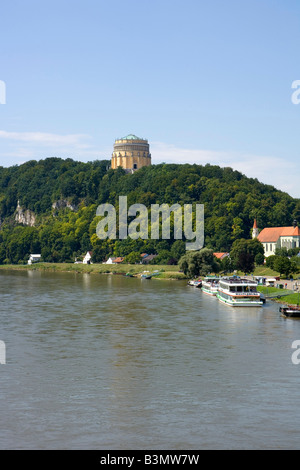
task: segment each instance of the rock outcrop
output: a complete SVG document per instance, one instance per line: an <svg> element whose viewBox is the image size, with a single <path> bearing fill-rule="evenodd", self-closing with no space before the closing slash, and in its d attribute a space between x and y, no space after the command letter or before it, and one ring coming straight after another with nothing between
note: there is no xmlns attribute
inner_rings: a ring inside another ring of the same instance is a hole
<svg viewBox="0 0 300 470"><path fill-rule="evenodd" d="M27 209L24 210L20 205L18 200L15 218L15 221L18 223L29 226L34 226L36 221L36 215L31 211Z"/></svg>
<svg viewBox="0 0 300 470"><path fill-rule="evenodd" d="M72 204L68 201L63 199L57 201L52 204L52 209L58 210L66 208L68 208L73 211L76 211L77 209L76 205Z"/></svg>

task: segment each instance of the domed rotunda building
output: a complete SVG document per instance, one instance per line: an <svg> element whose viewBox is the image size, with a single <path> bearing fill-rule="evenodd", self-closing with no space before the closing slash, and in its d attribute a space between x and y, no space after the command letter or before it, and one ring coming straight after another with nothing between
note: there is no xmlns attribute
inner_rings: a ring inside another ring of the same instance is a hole
<svg viewBox="0 0 300 470"><path fill-rule="evenodd" d="M121 167L127 172L134 172L142 167L151 165L151 155L149 149L149 145L148 140L140 138L132 134L130 134L125 137L115 140L114 148L111 161L111 168L114 169Z"/></svg>

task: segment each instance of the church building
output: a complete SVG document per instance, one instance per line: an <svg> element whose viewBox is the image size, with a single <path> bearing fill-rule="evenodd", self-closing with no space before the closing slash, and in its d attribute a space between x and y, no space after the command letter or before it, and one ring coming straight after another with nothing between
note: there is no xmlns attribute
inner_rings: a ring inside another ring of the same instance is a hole
<svg viewBox="0 0 300 470"><path fill-rule="evenodd" d="M258 230L257 224L255 219L252 231L252 238L256 238L263 244L264 248L264 254L266 258L271 255L275 255L276 248L282 248L286 247L288 249L300 247L300 230L295 219L293 226L285 227L277 227L265 228L261 231Z"/></svg>

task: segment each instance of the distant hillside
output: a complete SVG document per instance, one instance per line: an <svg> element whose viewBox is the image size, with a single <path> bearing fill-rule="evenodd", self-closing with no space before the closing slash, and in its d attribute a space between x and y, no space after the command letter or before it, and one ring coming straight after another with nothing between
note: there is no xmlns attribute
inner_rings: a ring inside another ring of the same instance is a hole
<svg viewBox="0 0 300 470"><path fill-rule="evenodd" d="M18 199L21 206L38 214L44 213L50 210L52 203L58 200L68 198L72 203L77 204L80 200L85 199L87 203L94 202L98 197L98 191L101 180L105 174L110 161L98 161L91 163L82 163L69 159L63 160L59 158L46 158L48 159L37 161L29 161L22 165L6 168L0 167L0 215L2 218L13 214L16 209Z"/></svg>
<svg viewBox="0 0 300 470"><path fill-rule="evenodd" d="M158 253L164 261L178 258L183 249L182 244L173 241L156 241L128 240L105 243L95 236L96 219L95 215L98 204L109 202L117 207L119 195L128 195L128 204L141 203L149 207L154 203L180 204L201 203L205 205L205 245L217 251L228 251L234 240L241 237L249 238L255 217L259 227L290 225L295 218L300 221L300 202L285 193L231 169L211 165L163 164L145 167L133 174L125 174L122 169L112 170L108 169L110 161L98 161L86 163L77 162L71 159L48 158L40 161L30 161L22 165L5 168L0 167L0 215L1 219L0 244L0 262L22 262L27 259L30 252L41 252L45 261L70 261L88 250L93 250L95 258L98 261L111 254L123 256L138 252Z"/></svg>

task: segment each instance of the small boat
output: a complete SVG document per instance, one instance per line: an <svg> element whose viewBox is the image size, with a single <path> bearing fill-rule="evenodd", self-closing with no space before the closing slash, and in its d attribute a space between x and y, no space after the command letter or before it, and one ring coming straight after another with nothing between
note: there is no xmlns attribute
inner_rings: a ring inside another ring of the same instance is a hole
<svg viewBox="0 0 300 470"><path fill-rule="evenodd" d="M145 272L141 274L141 278L144 279L151 279L152 277L152 276L149 272L148 270L148 272L144 271Z"/></svg>
<svg viewBox="0 0 300 470"><path fill-rule="evenodd" d="M300 317L300 306L298 305L286 305L280 307L279 310L284 316L289 317Z"/></svg>
<svg viewBox="0 0 300 470"><path fill-rule="evenodd" d="M127 277L134 277L132 273L128 272L126 274Z"/></svg>
<svg viewBox="0 0 300 470"><path fill-rule="evenodd" d="M196 280L192 280L188 281L188 285L191 286L198 288L201 288L202 284L202 280L200 279Z"/></svg>

